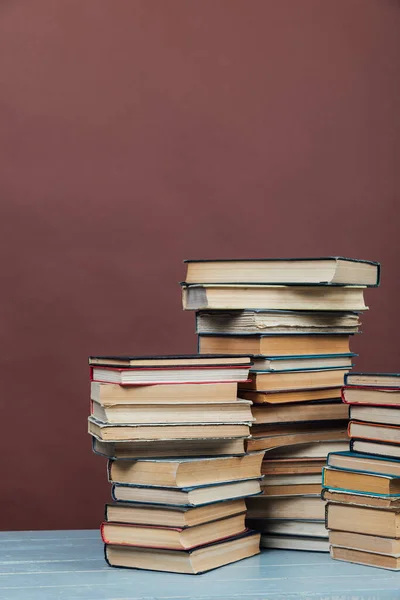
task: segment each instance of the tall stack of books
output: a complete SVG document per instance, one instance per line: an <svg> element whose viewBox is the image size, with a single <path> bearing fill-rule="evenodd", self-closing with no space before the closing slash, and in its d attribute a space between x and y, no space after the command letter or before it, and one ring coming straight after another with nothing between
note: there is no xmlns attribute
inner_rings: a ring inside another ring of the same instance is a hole
<svg viewBox="0 0 400 600"><path fill-rule="evenodd" d="M351 438L351 451L334 453L328 456L323 475L323 496L327 503L326 520L332 557L339 560L396 570L400 570L400 374L361 374L353 373L347 376L343 393L343 401L350 406L349 434Z"/></svg>
<svg viewBox="0 0 400 600"><path fill-rule="evenodd" d="M351 336L359 331L361 312L367 309L364 300L364 288L379 285L379 263L334 257L315 259L213 260L187 260L187 275L182 287L184 309L196 311L199 353L220 352L234 354L251 354L253 359L249 381L239 383L239 397L253 402L252 409L254 420L246 447L248 451L264 450L262 495L248 500L248 524L262 533L262 546L280 548L329 550L328 537L324 524L325 504L321 499L321 474L328 452L348 449L348 409L339 399L344 377L352 367Z"/></svg>
<svg viewBox="0 0 400 600"><path fill-rule="evenodd" d="M237 399L237 384L248 379L250 360L248 356L190 355L186 356L121 357L91 357L91 415L89 419L89 432L93 438L93 451L108 458L108 474L114 502L107 505L101 530L105 546L105 558L111 566L139 568L184 573L200 573L259 553L259 534L248 529L245 524L246 507L244 497L260 494L260 471L263 452L246 453L244 445L252 421L251 402Z"/></svg>

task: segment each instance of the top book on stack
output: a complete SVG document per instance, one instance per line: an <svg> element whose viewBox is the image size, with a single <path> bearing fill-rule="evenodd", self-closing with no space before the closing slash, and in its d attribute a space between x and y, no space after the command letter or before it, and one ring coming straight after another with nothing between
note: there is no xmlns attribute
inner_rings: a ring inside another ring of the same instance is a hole
<svg viewBox="0 0 400 600"><path fill-rule="evenodd" d="M363 295L363 287L377 287L380 282L380 264L375 262L337 257L290 259L187 260L187 271L186 280L182 284L184 310L225 309L268 309L272 310L359 311L367 310Z"/></svg>

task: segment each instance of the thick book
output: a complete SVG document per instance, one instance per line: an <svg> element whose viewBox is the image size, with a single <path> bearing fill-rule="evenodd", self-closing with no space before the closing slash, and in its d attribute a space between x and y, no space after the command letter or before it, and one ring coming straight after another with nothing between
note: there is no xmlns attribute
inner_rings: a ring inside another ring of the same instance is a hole
<svg viewBox="0 0 400 600"><path fill-rule="evenodd" d="M106 423L127 424L131 423L138 424L168 423L179 424L187 424L204 423L217 424L238 423L242 422L249 423L254 421L251 410L252 401L238 400L232 403L208 403L206 410L204 404L172 404L158 405L145 404L141 405L135 404L130 405L125 403L121 405L103 405L91 400L91 413L95 419Z"/></svg>
<svg viewBox="0 0 400 600"><path fill-rule="evenodd" d="M312 442L299 443L288 446L282 446L270 449L265 454L265 461L281 459L326 459L326 456L331 452L337 452L344 451L349 449L349 441L347 436L343 439L339 439L319 440Z"/></svg>
<svg viewBox="0 0 400 600"><path fill-rule="evenodd" d="M362 406L352 405L349 414L351 420L382 424L395 425L400 425L400 410L396 407L370 406Z"/></svg>
<svg viewBox="0 0 400 600"><path fill-rule="evenodd" d="M357 405L397 407L397 409L400 405L400 388L384 388L361 386L345 386L342 390L342 399L345 404Z"/></svg>
<svg viewBox="0 0 400 600"><path fill-rule="evenodd" d="M196 316L196 334L213 334L217 335L227 333L240 335L266 333L282 333L291 334L301 333L305 334L322 333L350 334L359 332L360 318L358 313L328 312L287 311L273 310L268 311L262 310L220 311L197 311Z"/></svg>
<svg viewBox="0 0 400 600"><path fill-rule="evenodd" d="M263 495L272 496L294 496L316 494L321 494L321 472L314 474L300 474L270 475L266 476L261 483L261 487Z"/></svg>
<svg viewBox="0 0 400 600"><path fill-rule="evenodd" d="M234 402L237 397L237 382L225 383L190 383L146 385L142 386L133 385L129 386L123 386L116 384L93 382L92 380L91 385L91 399L100 404L106 406L128 404L148 405L167 404L206 404L210 402Z"/></svg>
<svg viewBox="0 0 400 600"><path fill-rule="evenodd" d="M379 554L400 557L400 539L393 539L380 536L371 536L360 533L356 533L340 531L329 531L329 543L335 546Z"/></svg>
<svg viewBox="0 0 400 600"><path fill-rule="evenodd" d="M329 541L324 537L319 538L317 537L295 536L289 535L283 535L261 534L260 548L271 549L299 550L304 551L329 552Z"/></svg>
<svg viewBox="0 0 400 600"><path fill-rule="evenodd" d="M312 538L323 538L328 539L328 532L325 528L325 519L301 520L275 519L263 518L265 519L246 519L246 523L248 527L263 534L291 536L298 536Z"/></svg>
<svg viewBox="0 0 400 600"><path fill-rule="evenodd" d="M333 559L352 563L388 569L388 570L399 571L400 569L400 558L394 556L382 555L375 552L365 552L353 549L339 547L331 545L330 550L331 556Z"/></svg>
<svg viewBox="0 0 400 600"><path fill-rule="evenodd" d="M201 457L213 456L234 455L240 456L245 454L244 442L245 438L228 438L172 440L165 441L161 440L153 440L150 446L147 441L119 442L102 442L92 436L92 448L94 453L107 458L124 460L144 458L169 458L183 456L190 457L194 456Z"/></svg>
<svg viewBox="0 0 400 600"><path fill-rule="evenodd" d="M321 422L313 421L308 423L273 425L252 426L252 437L246 440L246 447L248 451L266 450L283 446L288 446L298 444L307 444L311 442L334 441L347 439L347 421L331 422Z"/></svg>
<svg viewBox="0 0 400 600"><path fill-rule="evenodd" d="M367 473L359 471L353 471L330 467L323 468L322 483L324 488L349 492L356 492L386 496L400 496L400 477L373 473Z"/></svg>
<svg viewBox="0 0 400 600"><path fill-rule="evenodd" d="M255 421L253 423L257 425L262 424L285 423L295 422L344 420L348 418L348 407L339 401L321 402L307 403L296 405L279 405L275 406L261 405L253 405L251 410Z"/></svg>
<svg viewBox="0 0 400 600"><path fill-rule="evenodd" d="M259 554L260 535L252 531L247 531L241 535L191 550L180 551L140 548L129 546L121 546L105 545L105 555L106 561L110 566L160 571L187 574L198 574Z"/></svg>
<svg viewBox="0 0 400 600"><path fill-rule="evenodd" d="M346 452L330 453L327 458L327 466L344 470L355 471L400 477L400 459L386 459L380 456L374 456L372 455L348 451Z"/></svg>
<svg viewBox="0 0 400 600"><path fill-rule="evenodd" d="M302 387L305 389L316 389L337 387L343 384L344 375L347 373L348 369L327 369L329 370L299 371L289 371L280 373L264 371L254 371L250 373L250 380L240 383L239 390L274 391L297 389Z"/></svg>
<svg viewBox="0 0 400 600"><path fill-rule="evenodd" d="M104 543L108 544L167 549L175 550L190 549L238 535L242 534L246 531L245 522L245 511L244 513L209 523L205 523L196 526L183 528L163 526L157 526L120 523L103 522L101 526L101 535Z"/></svg>
<svg viewBox="0 0 400 600"><path fill-rule="evenodd" d="M219 457L202 459L198 458L180 458L172 460L164 459L155 460L151 459L132 461L109 461L108 470L110 482L115 483L162 486L176 488L180 488L217 483L236 481L242 479L248 479L260 477L263 452L256 452L239 457Z"/></svg>
<svg viewBox="0 0 400 600"><path fill-rule="evenodd" d="M270 451L266 454L261 467L261 473L264 475L297 475L318 474L319 482L321 482L322 468L326 463L326 458L320 458L307 457L303 458L269 458Z"/></svg>
<svg viewBox="0 0 400 600"><path fill-rule="evenodd" d="M231 438L238 437L240 438L249 436L249 424L187 424L183 425L179 424L156 424L148 425L126 424L111 424L99 421L92 416L88 418L88 432L99 440L113 442L141 440L141 441L166 440L174 439L177 440L201 438L199 439L214 438Z"/></svg>
<svg viewBox="0 0 400 600"><path fill-rule="evenodd" d="M358 421L349 421L348 434L350 438L364 439L369 440L400 444L400 426L388 425L384 425L376 423L370 423Z"/></svg>
<svg viewBox="0 0 400 600"><path fill-rule="evenodd" d="M352 439L350 442L350 449L355 452L377 455L386 458L400 458L400 445L396 444L385 443L378 441L373 441L358 439Z"/></svg>
<svg viewBox="0 0 400 600"><path fill-rule="evenodd" d="M286 497L270 497L262 495L257 497L250 498L246 500L247 510L247 519L254 519L266 518L273 519L307 520L314 519L323 520L325 516L325 502L317 495Z"/></svg>
<svg viewBox="0 0 400 600"><path fill-rule="evenodd" d="M365 507L332 503L328 503L326 511L326 527L331 530L350 531L356 533L361 533L374 536L375 535L399 539L400 537L400 512L383 510L378 508L369 508Z"/></svg>
<svg viewBox="0 0 400 600"><path fill-rule="evenodd" d="M358 373L352 372L347 375L345 382L346 386L366 387L391 388L400 388L400 373Z"/></svg>
<svg viewBox="0 0 400 600"><path fill-rule="evenodd" d="M249 364L250 360L247 355L228 356L225 354L213 354L201 355L197 354L177 355L141 356L90 356L88 360L90 366L99 366L120 368L163 369L197 368L206 367L227 366Z"/></svg>
<svg viewBox="0 0 400 600"><path fill-rule="evenodd" d="M142 525L165 526L166 522L171 527L186 528L220 520L235 515L242 514L246 511L246 507L244 499L234 500L210 504L205 506L192 508L188 507L166 506L117 502L112 504L107 504L105 508L105 521L110 522Z"/></svg>
<svg viewBox="0 0 400 600"><path fill-rule="evenodd" d="M382 496L353 491L345 491L333 489L323 488L321 494L321 498L329 503L333 503L358 506L391 510L400 510L400 496Z"/></svg>
<svg viewBox="0 0 400 600"><path fill-rule="evenodd" d="M308 287L300 286L237 285L221 284L214 284L192 285L182 284L182 302L184 310L200 310L209 309L213 310L250 309L273 309L317 311L364 311L368 309L364 301L364 291L362 287L324 287L312 286Z"/></svg>
<svg viewBox="0 0 400 600"><path fill-rule="evenodd" d="M199 335L199 352L203 354L212 351L228 352L232 354L238 353L242 354L247 353L256 357L263 356L270 360L274 357L286 357L291 358L292 362L303 357L309 357L309 361L318 359L318 355L323 355L334 360L338 354L342 362L352 356L349 346L349 335L323 333L315 335L299 334L282 334L278 335L270 334L246 335L239 335L222 334L218 335L206 334ZM276 365L275 370L282 370ZM296 362L294 362L293 370L296 368ZM301 368L300 364L297 369Z"/></svg>
<svg viewBox="0 0 400 600"><path fill-rule="evenodd" d="M277 391L263 391L245 390L241 389L239 392L240 397L251 401L255 404L263 404L267 405L278 404L288 404L308 402L314 402L338 399L340 399L341 387L337 386L333 386L335 387L308 389L285 390Z"/></svg>
<svg viewBox="0 0 400 600"><path fill-rule="evenodd" d="M187 265L186 283L238 283L255 284L260 283L286 285L300 284L305 285L361 285L374 287L380 284L380 264L376 262L342 257L315 257L313 258L270 258L248 259L216 259L184 260Z"/></svg>
<svg viewBox="0 0 400 600"><path fill-rule="evenodd" d="M250 370L270 371L280 372L285 371L307 371L319 369L340 369L352 367L352 358L357 355L351 353L346 354L313 355L293 356L257 357L253 358L253 364Z"/></svg>
<svg viewBox="0 0 400 600"><path fill-rule="evenodd" d="M118 368L106 367L91 367L91 380L103 383L111 383L121 385L149 385L153 384L202 383L245 382L248 378L250 364L236 365L194 367L175 367L170 369L158 367L153 369L141 367Z"/></svg>
<svg viewBox="0 0 400 600"><path fill-rule="evenodd" d="M135 485L114 484L112 487L112 499L117 502L170 506L193 507L203 506L213 503L223 503L227 501L253 496L261 494L260 479L249 479L231 482L183 488L175 488Z"/></svg>

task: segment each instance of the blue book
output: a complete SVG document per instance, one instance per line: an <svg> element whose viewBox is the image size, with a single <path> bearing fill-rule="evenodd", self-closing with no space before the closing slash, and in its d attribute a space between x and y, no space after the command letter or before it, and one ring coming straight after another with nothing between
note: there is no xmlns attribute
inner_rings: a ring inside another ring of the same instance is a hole
<svg viewBox="0 0 400 600"><path fill-rule="evenodd" d="M323 468L322 477L322 489L337 490L349 493L355 492L370 495L382 496L388 498L400 495L400 476L394 476L372 473L334 468L329 466Z"/></svg>

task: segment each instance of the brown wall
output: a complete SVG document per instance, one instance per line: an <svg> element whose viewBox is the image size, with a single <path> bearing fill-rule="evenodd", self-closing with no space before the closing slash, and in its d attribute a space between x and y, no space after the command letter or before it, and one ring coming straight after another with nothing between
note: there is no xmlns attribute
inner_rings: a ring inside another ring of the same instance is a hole
<svg viewBox="0 0 400 600"><path fill-rule="evenodd" d="M190 0L38 0L31 2L12 0L0 4L0 126L1 270L2 276L0 381L2 466L1 529L97 527L109 494L104 461L92 455L86 429L88 406L87 356L91 353L175 353L195 350L193 315L181 312L179 282L184 276L183 258L191 257L346 255L383 262L382 288L367 291L371 311L365 318L364 334L354 342L359 370L399 370L399 197L396 193L395 130L399 123L399 4L394 0Z"/></svg>

